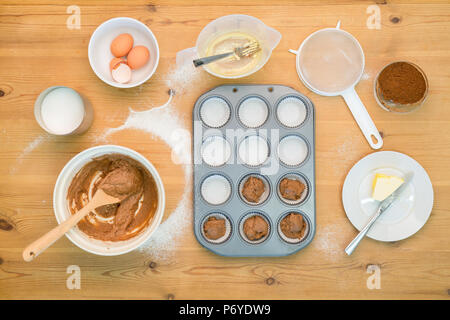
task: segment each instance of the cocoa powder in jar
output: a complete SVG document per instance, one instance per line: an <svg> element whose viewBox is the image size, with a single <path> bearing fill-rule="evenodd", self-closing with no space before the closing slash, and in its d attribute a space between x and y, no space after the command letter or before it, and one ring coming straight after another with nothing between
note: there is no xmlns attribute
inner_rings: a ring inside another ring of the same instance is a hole
<svg viewBox="0 0 450 320"><path fill-rule="evenodd" d="M377 93L383 100L397 104L413 104L419 102L424 98L427 88L426 79L420 70L412 64L407 62L396 62L389 65L383 69L378 77L377 84Z"/></svg>

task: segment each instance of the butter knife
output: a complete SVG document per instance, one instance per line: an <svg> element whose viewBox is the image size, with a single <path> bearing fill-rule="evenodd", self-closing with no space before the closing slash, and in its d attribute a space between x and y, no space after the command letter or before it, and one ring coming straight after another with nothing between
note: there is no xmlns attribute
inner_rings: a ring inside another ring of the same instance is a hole
<svg viewBox="0 0 450 320"><path fill-rule="evenodd" d="M372 226L382 213L389 209L393 202L395 202L400 196L412 179L413 177L413 172L406 174L403 184L398 188L389 196L381 202L377 210L363 229L359 233L350 243L345 249L346 255L351 255L356 248L360 242L365 236Z"/></svg>

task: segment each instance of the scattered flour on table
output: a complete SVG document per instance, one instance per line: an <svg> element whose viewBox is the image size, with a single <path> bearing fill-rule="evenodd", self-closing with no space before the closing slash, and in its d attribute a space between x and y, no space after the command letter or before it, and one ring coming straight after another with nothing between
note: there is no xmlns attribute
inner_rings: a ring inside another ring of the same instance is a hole
<svg viewBox="0 0 450 320"><path fill-rule="evenodd" d="M342 143L336 146L335 150L330 150L337 156L334 162L332 160L330 165L333 169L335 175L341 176L346 173L358 158L360 153L359 149L362 143L365 143L365 139L363 135L358 134L354 135L346 135Z"/></svg>
<svg viewBox="0 0 450 320"><path fill-rule="evenodd" d="M199 71L194 69L191 62L178 67L170 72L168 76L167 85L171 89L169 100L162 106L139 112L130 109L129 114L123 125L116 128L108 129L100 139L105 141L108 136L116 132L127 129L137 129L149 133L154 137L158 137L164 141L172 150L172 162L182 165L185 179L185 188L180 201L174 211L170 213L167 219L163 221L149 240L140 247L140 251L150 255L154 258L160 260L166 260L173 256L180 242L182 236L186 230L192 230L189 227L192 221L192 205L190 197L192 186L191 145L190 146L191 137L189 131L185 128L183 119L180 116L172 102L173 98L173 94L178 95L184 92L198 80Z"/></svg>
<svg viewBox="0 0 450 320"><path fill-rule="evenodd" d="M371 76L370 74L365 72L365 74L364 72L361 78L361 80L368 80L372 77Z"/></svg>
<svg viewBox="0 0 450 320"><path fill-rule="evenodd" d="M337 150L337 154L338 154L340 158L344 158L350 154L357 152L358 142L353 136L346 138L343 143L338 146ZM364 139L363 135L362 137L361 135L361 139Z"/></svg>
<svg viewBox="0 0 450 320"><path fill-rule="evenodd" d="M124 124L116 128L109 129L103 134L103 139L116 132L127 129L137 129L149 133L154 137L158 137L164 141L176 154L179 161L183 167L185 180L185 188L180 201L176 208L162 224L158 228L149 241L145 243L140 247L140 251L147 253L160 260L164 260L170 257L176 248L179 239L190 224L192 216L192 210L190 200L190 196L192 180L191 155L191 149L189 143L180 144L180 139L173 139L177 132L184 132L184 128L183 121L177 113L172 104L172 93L167 103L162 106L139 112L130 109L129 115Z"/></svg>
<svg viewBox="0 0 450 320"><path fill-rule="evenodd" d="M325 258L332 261L336 261L345 254L344 251L343 243L346 240L342 238L342 232L338 229L338 225L331 225L331 224L324 227L318 228L314 241L312 243L316 249L317 249L323 254Z"/></svg>
<svg viewBox="0 0 450 320"><path fill-rule="evenodd" d="M17 172L18 168L23 162L25 157L35 149L47 139L49 138L49 134L42 134L37 137L27 145L19 155L16 160L16 161L15 165L10 168L9 172L10 174L14 174Z"/></svg>
<svg viewBox="0 0 450 320"><path fill-rule="evenodd" d="M193 65L192 60L185 61L183 64L177 66L176 68L171 70L168 75L168 79L166 81L167 86L175 91L176 94L185 93L188 89L193 87L195 83L199 80L202 73L202 68L197 68Z"/></svg>
<svg viewBox="0 0 450 320"><path fill-rule="evenodd" d="M164 105L140 112L135 111L130 108L129 114L123 125L106 130L103 135L97 138L97 143L108 142L107 137L116 132L127 129L136 129L150 133L153 138L157 137L161 139L172 149L174 157L172 161L182 165L185 179L185 188L180 201L174 211L170 213L168 217L158 228L149 241L140 247L140 251L152 255L155 259L166 260L172 256L180 242L181 237L186 230L190 230L189 226L192 220L192 205L190 199L190 194L192 190L192 176L190 134L184 125L183 121L172 102L174 93L180 95L193 87L200 78L201 71L193 66L192 61L189 59L169 72L166 84L171 90L169 100ZM52 137L48 134L42 134L29 143L17 158L15 166L10 168L10 174L14 174L22 163L25 157L41 144ZM142 92L142 86L136 90L136 96Z"/></svg>

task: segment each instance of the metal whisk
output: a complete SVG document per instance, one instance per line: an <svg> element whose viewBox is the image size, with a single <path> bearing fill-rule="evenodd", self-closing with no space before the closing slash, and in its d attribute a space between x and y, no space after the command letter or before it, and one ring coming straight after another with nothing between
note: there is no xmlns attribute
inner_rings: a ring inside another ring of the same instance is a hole
<svg viewBox="0 0 450 320"><path fill-rule="evenodd" d="M247 57L252 55L261 50L259 43L255 41L252 41L241 47L236 48L232 51L227 53L215 55L194 60L193 61L195 67L196 67L213 62L218 60L223 59L232 55L236 55L239 58Z"/></svg>

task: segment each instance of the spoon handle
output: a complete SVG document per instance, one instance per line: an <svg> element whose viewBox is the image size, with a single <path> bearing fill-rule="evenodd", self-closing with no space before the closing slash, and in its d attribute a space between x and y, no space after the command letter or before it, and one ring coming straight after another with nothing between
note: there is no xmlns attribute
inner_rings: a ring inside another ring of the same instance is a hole
<svg viewBox="0 0 450 320"><path fill-rule="evenodd" d="M234 52L230 52L228 53L220 54L206 57L194 60L193 61L195 67L202 66L200 65L208 64L217 60L219 60L227 57L233 54L234 54Z"/></svg>
<svg viewBox="0 0 450 320"><path fill-rule="evenodd" d="M81 220L85 216L93 209L89 202L86 206L81 209L75 214L68 219L57 226L32 243L24 249L23 254L23 259L28 262L32 261L36 257L50 246L61 237Z"/></svg>
<svg viewBox="0 0 450 320"><path fill-rule="evenodd" d="M350 243L345 249L345 251L347 255L351 255L356 248L372 226L381 214L382 212L382 207L380 206L377 211L372 217L367 224L360 232Z"/></svg>

